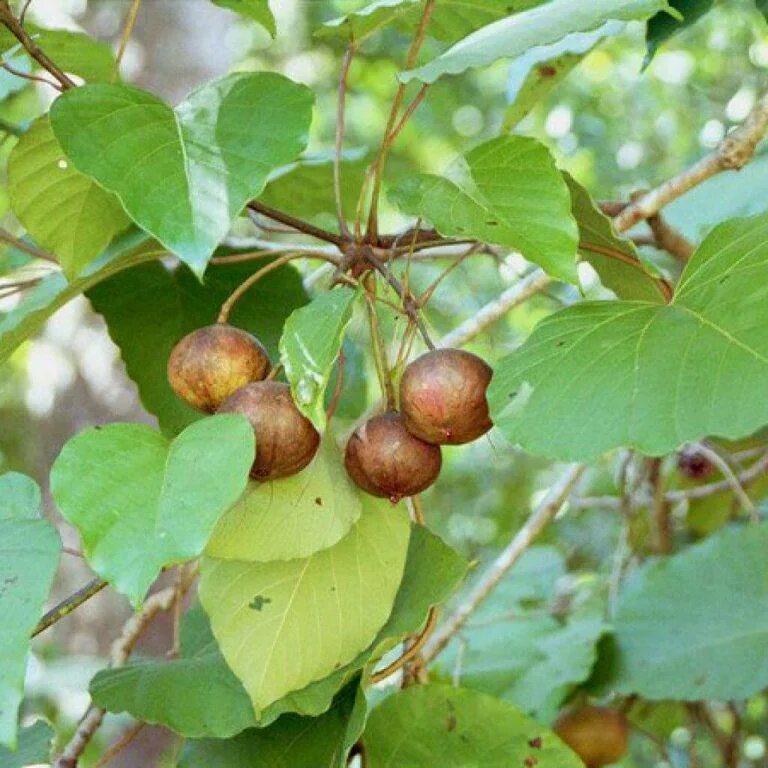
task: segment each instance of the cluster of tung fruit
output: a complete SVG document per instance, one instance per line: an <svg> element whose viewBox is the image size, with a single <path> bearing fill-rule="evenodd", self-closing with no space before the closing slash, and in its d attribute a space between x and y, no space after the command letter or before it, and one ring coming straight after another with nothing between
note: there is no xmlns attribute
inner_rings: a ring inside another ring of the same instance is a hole
<svg viewBox="0 0 768 768"><path fill-rule="evenodd" d="M255 432L257 449L250 476L260 480L280 478L296 473L308 465L318 449L320 437L310 421L303 416L293 402L288 384L266 380L272 365L262 343L249 333L223 323L196 330L185 337L174 347L168 362L168 380L175 393L188 404L205 413L239 413L249 420Z"/></svg>
<svg viewBox="0 0 768 768"><path fill-rule="evenodd" d="M486 433L491 426L486 395L492 369L477 356L453 348L426 353L405 368L400 385L400 412L392 411L370 419L355 430L346 447L345 465L352 480L366 492L395 501L422 492L436 480L442 464L440 444L464 444ZM315 455L321 436L296 407L287 384L265 380L272 366L264 346L251 334L222 323L191 332L174 347L168 362L168 381L179 398L205 413L237 413L246 416L254 428L257 448L251 475L260 481L292 475L307 466Z"/></svg>
<svg viewBox="0 0 768 768"><path fill-rule="evenodd" d="M456 349L441 349L426 353L407 366L400 381L400 413L393 410L368 420L355 430L346 447L345 464L349 475L361 488L374 495L389 498L393 501L420 493L434 483L441 469L442 459L440 445L468 443L486 433L491 426L486 393L492 374L490 367L478 356Z"/></svg>

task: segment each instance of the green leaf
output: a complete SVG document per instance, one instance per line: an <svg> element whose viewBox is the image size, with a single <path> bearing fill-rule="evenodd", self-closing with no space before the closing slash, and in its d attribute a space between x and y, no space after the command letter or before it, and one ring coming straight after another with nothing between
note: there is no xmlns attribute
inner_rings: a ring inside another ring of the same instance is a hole
<svg viewBox="0 0 768 768"><path fill-rule="evenodd" d="M556 586L566 573L564 557L552 546L537 546L528 550L470 620L462 632L461 641L454 640L440 657L441 670L447 675L459 674L462 685L508 700L525 712L543 721L552 721L572 687L588 678L596 660L598 641L605 629L601 616L604 606L593 601L580 606L565 617L555 617L548 609L556 598Z"/></svg>
<svg viewBox="0 0 768 768"><path fill-rule="evenodd" d="M90 691L95 703L111 712L127 712L139 720L164 725L185 736L225 738L257 724L250 699L242 685L227 665L211 632L207 617L200 607L194 607L185 615L182 626L181 659L169 661L145 660L132 662L122 668L102 670L91 682ZM360 669L372 658L377 659L407 635L417 631L423 623L429 607L446 601L466 573L467 563L461 556L422 526L415 526L412 530L404 573L390 617L371 645L351 662L329 676L279 700L265 710L260 720L262 725L268 725L286 711L316 717L327 711L338 691L358 674ZM179 690L186 691L183 697L174 694Z"/></svg>
<svg viewBox="0 0 768 768"><path fill-rule="evenodd" d="M542 321L525 344L500 362L487 393L494 422L511 440L528 452L566 459L590 459L618 446L633 447L649 455L664 455L684 443L710 435L736 439L750 434L768 422L768 402L759 383L768 377L768 289L759 278L768 263L768 214L750 219L733 220L714 229L688 263L669 306L637 301L587 302L559 312Z"/></svg>
<svg viewBox="0 0 768 768"><path fill-rule="evenodd" d="M445 685L430 684L411 687L391 696L371 712L363 737L368 768L434 768L464 768L481 765L485 768L505 768L527 765L535 761L538 768L581 768L581 762L554 734L525 715L512 705L481 693Z"/></svg>
<svg viewBox="0 0 768 768"><path fill-rule="evenodd" d="M35 519L39 517L42 503L41 492L36 482L26 475L14 472L8 472L0 476L0 519Z"/></svg>
<svg viewBox="0 0 768 768"><path fill-rule="evenodd" d="M334 694L364 666L377 661L407 636L418 631L423 625L430 607L439 605L449 599L467 572L468 564L463 557L423 526L417 525L412 527L404 573L390 617L369 646L349 663L328 677L282 699L265 711L263 719L268 720L283 712L294 711L309 715L318 715L327 709Z"/></svg>
<svg viewBox="0 0 768 768"><path fill-rule="evenodd" d="M755 3L758 10L768 19L768 0L755 0Z"/></svg>
<svg viewBox="0 0 768 768"><path fill-rule="evenodd" d="M293 160L306 147L314 97L308 89L274 73L239 73L209 83L194 92L174 110L150 93L123 85L97 85L71 89L57 99L51 109L51 121L56 138L77 169L95 179L103 187L117 194L132 219L190 266L199 277L204 271L208 260L248 201L262 192L270 171Z"/></svg>
<svg viewBox="0 0 768 768"><path fill-rule="evenodd" d="M72 279L109 245L114 236L128 226L129 220L116 197L102 189L91 179L79 172L64 159L64 155L52 131L47 117L42 117L24 134L11 152L8 162L8 188L12 210L35 242L57 255L66 275Z"/></svg>
<svg viewBox="0 0 768 768"><path fill-rule="evenodd" d="M708 13L714 5L714 0L669 0L669 5L681 14L681 18L676 18L669 13L661 12L652 17L648 22L646 35L647 43L647 52L644 65L648 65L660 46L676 34L697 21Z"/></svg>
<svg viewBox="0 0 768 768"><path fill-rule="evenodd" d="M358 292L348 287L339 286L318 296L307 305L294 311L286 322L280 342L281 359L295 402L304 415L322 432L326 428L325 393L334 364L339 355L346 330L352 318L353 307L359 296Z"/></svg>
<svg viewBox="0 0 768 768"><path fill-rule="evenodd" d="M51 471L51 491L62 515L80 532L86 557L94 570L138 606L162 567L200 555L220 515L237 500L246 485L255 450L253 430L243 417L228 414L209 417L193 424L171 442L148 426L137 424L113 424L84 431L66 443Z"/></svg>
<svg viewBox="0 0 768 768"><path fill-rule="evenodd" d="M0 746L0 765L4 768L27 768L34 764L50 764L51 743L54 737L54 731L48 723L42 720L38 720L33 725L20 729L16 750L13 752Z"/></svg>
<svg viewBox="0 0 768 768"><path fill-rule="evenodd" d="M484 66L503 58L516 58L535 46L550 45L575 32L590 32L610 20L626 21L646 19L658 12L670 9L667 0L592 0L586 4L583 0L552 0L547 3L511 17L502 19L476 31L424 66L402 73L401 78L405 83L415 79L430 84L445 74L459 74L471 68Z"/></svg>
<svg viewBox="0 0 768 768"><path fill-rule="evenodd" d="M35 43L65 72L76 75L88 82L111 82L115 69L115 59L111 47L106 43L97 40L84 33L60 29L44 29L28 22L25 27L34 37ZM0 50L16 49L16 55L21 55L17 39L4 27L0 32ZM34 66L39 67L35 61Z"/></svg>
<svg viewBox="0 0 768 768"><path fill-rule="evenodd" d="M140 237L132 234L117 243L101 257L87 267L79 278L70 282L59 272L44 278L38 285L26 292L21 302L12 311L0 316L0 362L4 362L18 346L39 332L45 323L57 310L89 288L129 267L159 258L166 252L157 248L155 244L147 243L144 234Z"/></svg>
<svg viewBox="0 0 768 768"><path fill-rule="evenodd" d="M229 9L237 13L246 18L256 22L267 30L271 37L275 38L276 32L276 26L275 19L269 7L268 0L213 0L214 4L223 8Z"/></svg>
<svg viewBox="0 0 768 768"><path fill-rule="evenodd" d="M499 601L495 601L498 617L477 618L462 634L465 645L462 651L454 648L454 653L445 657L446 672L451 670L451 660L459 664L456 654L461 653L460 669L462 685L511 701L523 710L545 721L554 719L563 701L574 686L588 678L597 658L597 644L604 631L603 622L597 612L577 614L562 622L550 615L521 611L512 617Z"/></svg>
<svg viewBox="0 0 768 768"><path fill-rule="evenodd" d="M199 592L224 658L246 687L259 717L263 709L287 694L329 675L352 659L372 641L389 616L404 569L409 536L408 517L403 507L366 497L362 517L348 535L336 545L300 560L255 563L204 558Z"/></svg>
<svg viewBox="0 0 768 768"><path fill-rule="evenodd" d="M567 173L562 173L571 193L573 214L579 226L581 254L596 270L604 286L613 291L618 298L663 303L666 298L657 281L640 260L636 247L632 241L620 237L615 233L611 221L597 206L586 189L577 182ZM607 256L599 251L609 249L617 254L613 257Z"/></svg>
<svg viewBox="0 0 768 768"><path fill-rule="evenodd" d="M16 745L18 708L22 698L26 663L30 636L44 607L58 565L60 542L57 532L50 522L38 518L40 499L39 491L31 479L15 474L0 476L0 613L3 623L3 640L0 646L0 744L13 749Z"/></svg>
<svg viewBox="0 0 768 768"><path fill-rule="evenodd" d="M389 195L405 214L427 218L444 236L470 237L520 250L525 258L540 265L553 276L569 282L577 282L576 268L577 228L571 213L569 192L547 149L535 140L526 137L506 136L489 141L473 149L465 157L466 168L462 167L465 176L458 184L446 178L427 174L417 175L403 181Z"/></svg>
<svg viewBox="0 0 768 768"><path fill-rule="evenodd" d="M630 579L620 594L614 625L618 664L617 677L611 682L624 692L635 692L648 699L699 700L711 699L736 700L747 698L768 686L768 660L764 651L768 636L768 562L765 555L768 544L768 526L764 524L724 530L676 555L647 562Z"/></svg>
<svg viewBox="0 0 768 768"><path fill-rule="evenodd" d="M87 295L96 311L105 318L110 336L120 349L128 374L138 386L143 406L158 418L165 434L174 435L202 416L177 397L168 384L166 371L168 358L174 345L187 333L215 322L221 304L254 269L250 264L212 266L207 270L204 287L184 265L172 270L157 261L125 271L88 291ZM230 319L232 324L257 335L274 359L283 325L290 312L308 301L299 274L292 266L286 265L268 275L251 288L235 307Z"/></svg>
<svg viewBox="0 0 768 768"><path fill-rule="evenodd" d="M510 64L507 92L510 105L506 112L501 132L511 132L533 108L536 104L540 103L559 85L593 48L599 42L609 35L618 34L625 26L619 22L608 22L592 32L584 33L574 33L551 45L533 47Z"/></svg>
<svg viewBox="0 0 768 768"><path fill-rule="evenodd" d="M363 507L359 492L346 475L342 459L331 438L326 438L312 463L303 471L292 476L260 483L251 481L245 494L219 521L206 548L206 555L217 559L262 562L302 558L334 545L344 537L360 517Z"/></svg>
<svg viewBox="0 0 768 768"><path fill-rule="evenodd" d="M470 5L464 0L442 0L437 5L430 21L427 34L441 41L451 43L494 21L541 4L545 0L474 0ZM423 0L376 0L362 8L343 16L328 21L318 33L319 37L339 37L360 42L393 23L406 32L411 31L419 22L423 14Z"/></svg>
<svg viewBox="0 0 768 768"><path fill-rule="evenodd" d="M348 731L355 726L355 711L359 699L363 698L356 681L340 693L329 710L319 718L302 717L295 715L285 715L268 728L248 730L233 739L192 741L187 744L179 768L199 768L204 765L219 768L334 768L342 768L346 762L345 758L348 751Z"/></svg>
<svg viewBox="0 0 768 768"><path fill-rule="evenodd" d="M196 605L183 617L181 639L181 658L169 661L151 660L134 661L123 667L102 670L90 682L90 692L95 705L113 712L126 712L138 720L165 726L188 738L212 737L219 739L231 737L256 724L253 709L245 689L223 660L204 611Z"/></svg>

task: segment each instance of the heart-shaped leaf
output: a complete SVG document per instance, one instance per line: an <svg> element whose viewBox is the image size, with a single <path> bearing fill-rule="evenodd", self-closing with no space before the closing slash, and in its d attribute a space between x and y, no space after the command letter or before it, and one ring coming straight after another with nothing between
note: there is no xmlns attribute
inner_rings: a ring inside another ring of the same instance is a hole
<svg viewBox="0 0 768 768"><path fill-rule="evenodd" d="M304 415L311 420L318 430L323 431L326 425L326 417L324 397L334 363L339 355L346 330L351 320L354 304L360 294L349 287L341 286L317 296L313 301L295 311L286 322L280 342L281 359L295 402Z"/></svg>
<svg viewBox="0 0 768 768"><path fill-rule="evenodd" d="M250 695L257 714L282 697L334 672L369 645L389 616L403 573L410 531L407 513L403 506L394 507L388 502L366 498L362 516L344 540L305 559L259 563L204 558L199 593L224 657Z"/></svg>
<svg viewBox="0 0 768 768"><path fill-rule="evenodd" d="M51 471L51 490L62 515L80 531L85 555L93 569L138 605L163 566L197 557L202 551L220 515L237 500L245 487L255 451L253 430L244 418L234 415L217 415L194 423L171 442L148 426L136 424L113 424L84 431L66 444Z"/></svg>
<svg viewBox="0 0 768 768"><path fill-rule="evenodd" d="M567 35L576 32L590 32L610 20L626 21L647 19L658 12L671 10L667 0L552 0L527 11L498 20L478 30L456 44L432 61L416 69L402 73L401 79L406 82L417 79L430 84L446 74L459 74L471 68L485 66L500 59L517 57L536 47L555 43Z"/></svg>
<svg viewBox="0 0 768 768"><path fill-rule="evenodd" d="M12 473L0 476L0 614L3 624L0 652L0 743L14 749L16 742L18 707L21 702L30 635L46 602L59 559L60 541L55 529L47 520L39 519L40 493L35 483L25 476Z"/></svg>
<svg viewBox="0 0 768 768"><path fill-rule="evenodd" d="M115 235L128 226L129 220L116 197L100 187L90 178L77 171L66 159L51 129L49 119L45 117L37 121L21 138L12 151L8 161L8 191L12 209L29 234L36 242L56 255L66 275L71 279L76 277L87 264L104 251Z"/></svg>
<svg viewBox="0 0 768 768"><path fill-rule="evenodd" d="M359 492L349 479L332 438L324 440L315 458L306 469L292 476L260 483L252 482L239 501L220 520L206 548L206 555L217 559L256 562L297 559L334 545L346 535L362 514L362 501Z"/></svg>
<svg viewBox="0 0 768 768"><path fill-rule="evenodd" d="M576 223L572 216L569 191L548 150L535 140L526 137L508 136L495 139L478 146L466 155L463 177L458 184L444 177L424 174L405 179L389 195L404 213L430 220L440 233L447 236L472 237L484 242L495 243L519 250L525 258L540 265L550 274L565 281L577 282L576 255L578 236Z"/></svg>
<svg viewBox="0 0 768 768"><path fill-rule="evenodd" d="M226 664L211 631L207 617L198 606L186 613L182 627L181 659L169 661L134 661L123 667L100 671L91 683L90 691L95 703L111 712L127 712L137 719L164 725L185 736L225 738L257 723L248 694ZM352 661L329 676L279 700L265 709L258 722L264 727L288 711L316 718L328 709L338 691L356 676L364 665L379 658L407 635L418 631L424 622L428 609L447 600L466 573L468 562L423 526L413 526L410 539L404 574L389 618L372 643ZM183 698L171 694L180 688L186 690Z"/></svg>
<svg viewBox="0 0 768 768"><path fill-rule="evenodd" d="M540 768L582 768L581 760L550 731L522 713L513 705L482 693L446 685L429 684L412 686L389 697L371 712L363 737L367 765L371 768L388 768L392 766L415 768L438 766L442 768L467 768L472 765L487 768L534 765Z"/></svg>
<svg viewBox="0 0 768 768"><path fill-rule="evenodd" d="M118 195L130 217L202 276L209 258L247 202L261 192L271 171L295 159L306 147L313 103L312 93L306 88L274 73L233 74L200 87L174 110L151 94L129 86L100 84L68 90L51 107L51 123L57 139L75 167Z"/></svg>
<svg viewBox="0 0 768 768"><path fill-rule="evenodd" d="M649 455L664 455L686 442L713 435L736 439L749 434L768 422L768 403L763 386L768 374L768 284L760 278L768 266L768 214L750 219L733 220L717 227L704 241L686 267L669 305L635 301L587 302L561 311L542 321L525 344L500 362L487 393L494 422L511 440L530 452L565 459L589 459L618 446L633 447Z"/></svg>

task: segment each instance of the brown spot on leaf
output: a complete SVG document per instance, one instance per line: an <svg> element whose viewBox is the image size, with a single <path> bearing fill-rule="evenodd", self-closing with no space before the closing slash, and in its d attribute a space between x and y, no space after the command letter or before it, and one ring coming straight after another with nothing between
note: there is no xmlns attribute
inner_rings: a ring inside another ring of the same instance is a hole
<svg viewBox="0 0 768 768"><path fill-rule="evenodd" d="M543 742L541 736L537 736L528 740L528 744L531 748L538 749L542 749Z"/></svg>
<svg viewBox="0 0 768 768"><path fill-rule="evenodd" d="M556 75L557 71L556 67L549 65L543 65L538 68L539 74L543 77L552 77Z"/></svg>
<svg viewBox="0 0 768 768"><path fill-rule="evenodd" d="M323 502L321 497L316 497L315 500L315 504L319 506L323 506Z"/></svg>

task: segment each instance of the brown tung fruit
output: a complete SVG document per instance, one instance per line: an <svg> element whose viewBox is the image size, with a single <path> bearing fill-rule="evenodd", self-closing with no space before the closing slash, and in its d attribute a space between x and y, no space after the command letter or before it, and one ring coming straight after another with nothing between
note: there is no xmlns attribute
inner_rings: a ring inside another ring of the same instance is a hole
<svg viewBox="0 0 768 768"><path fill-rule="evenodd" d="M293 402L289 386L283 382L263 381L246 385L237 391L222 404L219 413L236 413L246 416L253 427L256 439L256 457L250 473L253 478L260 480L274 479L295 474L307 466L316 454L320 441L320 436L310 421L302 415Z"/></svg>
<svg viewBox="0 0 768 768"><path fill-rule="evenodd" d="M559 717L553 727L554 731L582 760L588 768L598 768L618 762L625 754L628 748L629 728L627 720L623 713L609 708L588 705L565 711Z"/></svg>
<svg viewBox="0 0 768 768"><path fill-rule="evenodd" d="M409 364L402 375L400 386L400 406L406 426L411 433L425 441L436 444L463 444L471 441L486 433L492 425L486 397L486 393L492 374L491 368L480 358L473 354L457 349L441 349L428 352Z"/></svg>
<svg viewBox="0 0 768 768"><path fill-rule="evenodd" d="M264 379L269 371L271 365L267 352L258 339L244 331L225 324L217 324L196 330L181 339L172 350L167 367L168 382L175 393L185 402L203 412L212 413L232 394L247 383Z"/></svg>
<svg viewBox="0 0 768 768"><path fill-rule="evenodd" d="M418 494L434 483L440 472L442 459L440 447L425 442L414 436L406 429L401 415L393 410L382 415L372 418L357 428L348 441L345 456L345 464L348 474L359 487L375 496L389 498L394 504L404 497Z"/></svg>

